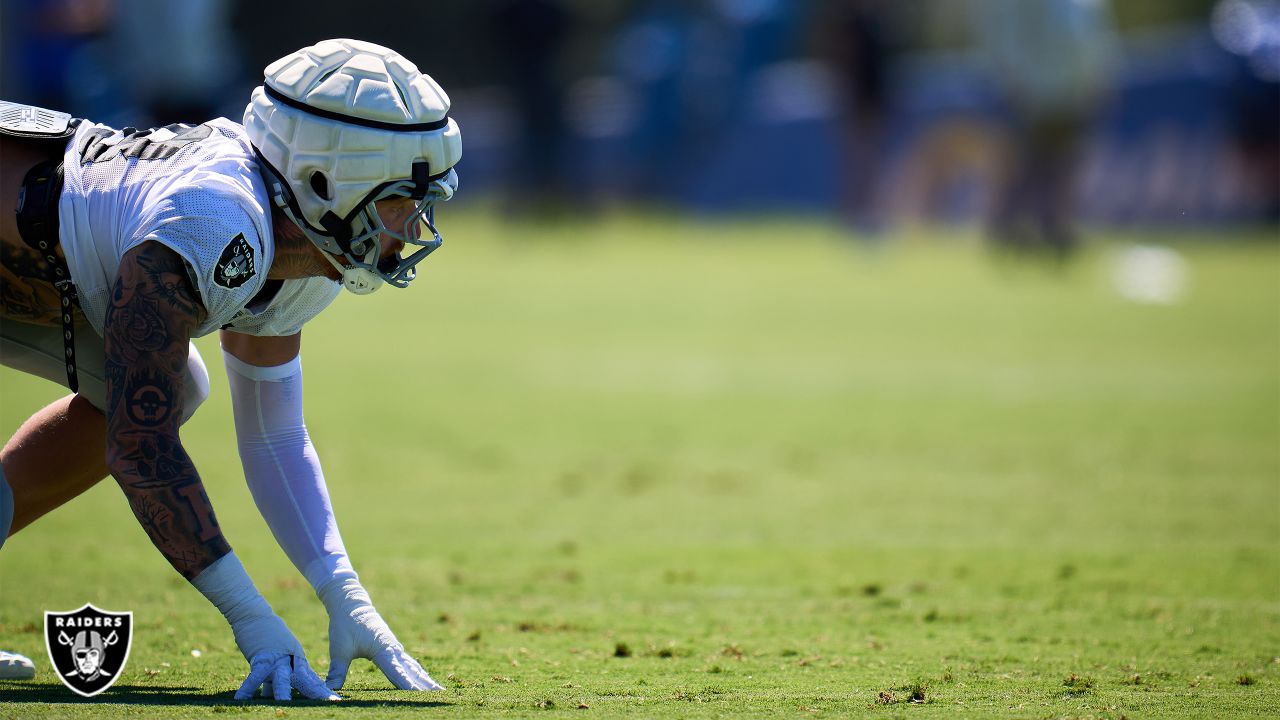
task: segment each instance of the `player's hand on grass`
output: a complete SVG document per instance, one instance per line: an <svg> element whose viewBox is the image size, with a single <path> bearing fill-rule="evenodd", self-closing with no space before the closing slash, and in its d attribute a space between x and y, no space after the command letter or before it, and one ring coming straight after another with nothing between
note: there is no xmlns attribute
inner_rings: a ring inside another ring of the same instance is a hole
<svg viewBox="0 0 1280 720"><path fill-rule="evenodd" d="M231 627L236 644L250 665L249 675L234 695L236 700L250 700L261 686L277 700L290 700L294 688L309 699L335 701L341 699L327 688L308 664L302 647L294 635L257 590L233 551L228 552L190 581L222 613Z"/></svg>
<svg viewBox="0 0 1280 720"><path fill-rule="evenodd" d="M235 700L247 700L252 698L259 688L279 701L291 701L293 689L309 699L335 701L341 699L330 690L308 664L302 646L279 617L272 613L235 623L232 627L237 644L251 665L249 675L234 695Z"/></svg>
<svg viewBox="0 0 1280 720"><path fill-rule="evenodd" d="M320 590L319 594L329 613L330 656L331 662L326 681L327 686L335 690L343 688L351 661L358 658L372 660L397 689L429 691L445 689L434 681L417 660L410 656L374 607L367 593L356 578L338 578Z"/></svg>
<svg viewBox="0 0 1280 720"><path fill-rule="evenodd" d="M303 656L270 652L257 655L250 662L250 674L235 693L235 700L250 700L261 686L264 696L271 696L278 701L288 701L292 699L292 690L297 689L306 699L336 701L341 698L330 690L311 668Z"/></svg>

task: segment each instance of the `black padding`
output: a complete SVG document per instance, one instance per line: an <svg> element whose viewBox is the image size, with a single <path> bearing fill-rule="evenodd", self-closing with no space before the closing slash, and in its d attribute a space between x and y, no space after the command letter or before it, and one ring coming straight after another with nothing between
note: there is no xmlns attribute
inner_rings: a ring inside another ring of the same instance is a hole
<svg viewBox="0 0 1280 720"><path fill-rule="evenodd" d="M60 160L47 160L36 165L28 171L21 186L16 216L16 223L22 239L32 248L40 252L44 259L58 243L58 200L62 186L62 164Z"/></svg>
<svg viewBox="0 0 1280 720"><path fill-rule="evenodd" d="M350 225L339 218L336 214L331 211L327 211L320 219L320 224L330 236L332 236L344 253L350 253L352 234Z"/></svg>
<svg viewBox="0 0 1280 720"><path fill-rule="evenodd" d="M411 193L412 197L419 200L425 197L433 181L431 176L429 163L424 160L414 161L412 168L412 179L414 187Z"/></svg>
<svg viewBox="0 0 1280 720"><path fill-rule="evenodd" d="M20 190L15 222L23 241L38 252L45 263L45 280L54 285L59 293L64 342L65 366L68 387L73 393L78 391L78 376L74 346L74 312L78 302L77 293L66 263L57 253L59 242L58 202L63 182L63 167L60 159L56 158L39 163L30 169L25 176Z"/></svg>

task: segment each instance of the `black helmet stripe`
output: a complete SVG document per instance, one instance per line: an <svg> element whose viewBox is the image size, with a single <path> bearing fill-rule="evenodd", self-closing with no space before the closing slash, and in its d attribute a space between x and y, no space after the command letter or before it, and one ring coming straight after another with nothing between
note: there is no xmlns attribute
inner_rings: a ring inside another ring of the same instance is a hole
<svg viewBox="0 0 1280 720"><path fill-rule="evenodd" d="M448 116L433 122L400 124L359 118L314 107L285 95L274 89L268 84L264 83L263 87L266 94L274 100L291 107L319 117L355 125L377 129L403 132L408 131L414 132L438 130L447 127L449 120Z"/></svg>

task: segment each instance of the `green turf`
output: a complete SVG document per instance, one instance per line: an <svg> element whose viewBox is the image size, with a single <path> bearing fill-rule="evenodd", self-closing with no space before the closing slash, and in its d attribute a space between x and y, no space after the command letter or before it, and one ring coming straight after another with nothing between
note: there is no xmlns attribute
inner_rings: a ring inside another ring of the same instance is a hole
<svg viewBox="0 0 1280 720"><path fill-rule="evenodd" d="M1280 246L1255 236L1165 237L1185 254L1193 274L1190 296L1176 307L1130 304L1107 284L1112 249L1136 238L1109 234L1067 270L994 262L971 237L911 234L871 249L817 223L779 221L696 222L636 216L538 228L490 221L476 208L447 217L447 243L411 291L342 298L305 332L308 415L352 557L385 618L448 691L427 696L391 691L368 662L356 665L342 706L288 706L285 717L577 716L696 717L1250 717L1280 708ZM0 646L35 656L42 670L34 683L0 683L0 718L281 716L277 705L229 700L245 668L221 617L155 553L109 482L14 537L0 552ZM239 472L217 342L199 342L213 377L213 396L184 432L231 544L321 669L327 665L324 613L258 518ZM73 609L85 602L136 613L134 647L123 679L94 701L75 697L51 675L40 632L42 611ZM55 389L0 370L0 423L7 434Z"/></svg>

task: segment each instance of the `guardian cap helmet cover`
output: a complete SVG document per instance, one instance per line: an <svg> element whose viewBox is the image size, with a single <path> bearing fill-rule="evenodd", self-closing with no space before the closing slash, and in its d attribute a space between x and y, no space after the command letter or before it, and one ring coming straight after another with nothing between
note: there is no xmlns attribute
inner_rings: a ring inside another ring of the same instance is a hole
<svg viewBox="0 0 1280 720"><path fill-rule="evenodd" d="M253 91L242 122L261 162L271 198L342 273L345 288L360 295L374 291L384 282L403 288L416 276L415 265L443 242L433 223L434 202L451 198L457 187L455 167L462 153L460 130L448 115L450 100L439 85L398 53L376 44L355 40L327 40L275 61L265 69L264 83ZM411 196L417 204L402 228L386 228L374 206L379 199ZM406 254L380 262L383 236L404 241ZM345 267L335 257L346 258Z"/></svg>

